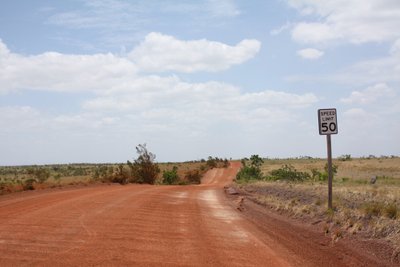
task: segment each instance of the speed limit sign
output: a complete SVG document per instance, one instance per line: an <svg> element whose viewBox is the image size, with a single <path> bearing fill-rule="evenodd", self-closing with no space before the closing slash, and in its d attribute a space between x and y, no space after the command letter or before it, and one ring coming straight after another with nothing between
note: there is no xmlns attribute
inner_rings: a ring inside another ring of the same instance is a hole
<svg viewBox="0 0 400 267"><path fill-rule="evenodd" d="M319 130L319 134L322 135L326 135L337 134L338 132L337 118L337 114L336 109L319 109L318 112Z"/></svg>
<svg viewBox="0 0 400 267"><path fill-rule="evenodd" d="M332 202L332 188L333 180L332 159L331 138L331 134L338 134L337 115L336 109L332 108L333 109L319 109L318 112L319 134L322 135L326 135L327 143L328 175L328 209L333 209Z"/></svg>

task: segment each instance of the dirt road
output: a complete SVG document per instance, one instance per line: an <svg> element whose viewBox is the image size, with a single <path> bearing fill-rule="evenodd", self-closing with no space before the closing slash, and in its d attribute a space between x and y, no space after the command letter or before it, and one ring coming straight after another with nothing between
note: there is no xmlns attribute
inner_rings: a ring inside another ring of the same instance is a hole
<svg viewBox="0 0 400 267"><path fill-rule="evenodd" d="M201 186L175 186L121 185L98 186L75 189L68 189L19 193L0 197L0 266L131 266L318 266L324 255L316 259L308 259L302 252L297 255L285 243L291 242L290 236L274 236L263 231L261 227L245 218L240 212L235 209L225 197L222 186L232 180L239 167L239 163L234 163L227 169L214 169L207 174ZM326 262L328 266L344 266L343 262ZM303 249L301 244L291 244L302 250L313 250L309 247ZM349 261L355 265L358 261Z"/></svg>

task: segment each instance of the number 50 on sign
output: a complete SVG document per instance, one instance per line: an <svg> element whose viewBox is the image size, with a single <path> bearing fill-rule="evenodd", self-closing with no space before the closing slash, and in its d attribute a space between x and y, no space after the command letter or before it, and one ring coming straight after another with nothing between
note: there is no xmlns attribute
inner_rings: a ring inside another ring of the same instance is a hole
<svg viewBox="0 0 400 267"><path fill-rule="evenodd" d="M319 134L322 135L338 134L337 118L337 114L336 109L319 109L318 112L319 130Z"/></svg>

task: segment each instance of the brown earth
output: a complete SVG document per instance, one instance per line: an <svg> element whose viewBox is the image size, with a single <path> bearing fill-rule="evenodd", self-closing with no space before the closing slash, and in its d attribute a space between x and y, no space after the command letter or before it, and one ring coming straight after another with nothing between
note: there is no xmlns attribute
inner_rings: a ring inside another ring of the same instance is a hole
<svg viewBox="0 0 400 267"><path fill-rule="evenodd" d="M234 161L228 169L214 169L208 172L200 186L167 186L127 185L93 186L75 189L48 190L10 194L0 197L0 266L254 266L384 266L389 264L381 261L373 255L352 243L332 245L326 237L308 228L273 214L266 213L265 209L237 198L233 202L225 197L223 187L232 180L241 164ZM235 205L243 206L242 212Z"/></svg>

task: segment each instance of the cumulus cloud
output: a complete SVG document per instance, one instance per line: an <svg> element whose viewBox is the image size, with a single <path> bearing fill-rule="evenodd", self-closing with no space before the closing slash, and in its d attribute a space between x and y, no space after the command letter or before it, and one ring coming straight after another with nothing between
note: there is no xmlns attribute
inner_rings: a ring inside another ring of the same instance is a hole
<svg viewBox="0 0 400 267"><path fill-rule="evenodd" d="M155 71L179 71L183 72L206 71L216 71L226 69L233 65L242 63L255 55L260 47L260 42L253 40L244 40L234 47L221 43L204 40L194 41L180 41L171 36L155 33L151 33L146 37L145 41L132 51L128 58L115 55L110 53L104 54L82 55L70 55L53 52L46 52L41 54L28 56L17 54L10 52L6 45L0 39L0 94L15 90L39 90L73 92L85 91L100 92L115 90L128 84L133 84L137 81L141 81L142 77L138 74L138 70Z"/></svg>
<svg viewBox="0 0 400 267"><path fill-rule="evenodd" d="M305 59L309 59L312 60L317 59L323 56L324 54L324 52L317 49L309 48L305 48L307 49L298 50L297 53L299 56Z"/></svg>
<svg viewBox="0 0 400 267"><path fill-rule="evenodd" d="M7 47L2 41L2 39L0 39L0 56L4 57L5 56L9 54L10 52Z"/></svg>
<svg viewBox="0 0 400 267"><path fill-rule="evenodd" d="M260 47L260 42L253 40L244 40L234 47L221 43L204 40L194 41L179 41L173 37L155 33L150 33L142 44L135 48L128 58L115 55L110 53L104 54L82 55L68 55L55 52L46 52L41 54L28 56L12 53L0 39L0 93L5 93L17 90L37 90L67 92L87 91L101 93L124 89L128 83L133 86L128 89L136 88L135 84L143 82L142 76L138 75L138 70L155 71L180 71L184 72L205 71L216 71L226 69L233 65L242 63L255 55ZM151 81L147 77L145 81Z"/></svg>
<svg viewBox="0 0 400 267"><path fill-rule="evenodd" d="M147 35L144 41L129 54L129 58L137 64L141 70L152 72L175 71L189 73L200 71L204 71L213 72L227 69L233 65L240 64L254 57L258 52L261 45L259 41L246 39L242 41L235 46L231 46L218 42L209 41L204 39L191 41L185 41L179 40L171 36L153 32Z"/></svg>
<svg viewBox="0 0 400 267"><path fill-rule="evenodd" d="M36 133L31 139L49 145L47 157L40 154L43 150L41 146L39 150L30 150L33 163L40 159L46 162L54 162L54 148L57 147L56 154L62 154L75 146L76 151L69 151L70 155L76 155L70 160L92 161L99 158L98 151L107 151L100 160L107 161L125 160L130 156L126 144L133 147L139 142L148 142L159 149L160 157L164 160L186 160L198 154L204 157L211 153L223 153L213 149L221 146L222 142L228 142L227 148L237 149L233 145L242 137L251 140L260 138L273 139L282 134L277 129L285 129L281 126L289 123L291 127L303 128L301 111L316 103L319 99L313 94L298 94L268 90L252 93L245 93L235 86L219 82L187 83L176 77L141 77L135 86L140 86L142 90L123 88L98 95L85 101L82 109L70 114L48 114L44 116L29 107L0 108L0 127L14 137L17 133ZM22 142L15 136L10 144L5 144L4 139L0 139L1 144L11 148ZM83 148L73 145L81 142L89 150L75 154ZM57 145L60 140L65 140L68 146ZM168 146L177 146L172 155ZM92 145L98 147L97 152L91 152ZM260 142L254 142L254 147L260 149ZM12 158L3 159L3 162L11 162ZM227 151L227 156L236 156ZM32 148L32 143L27 146ZM154 84L154 80L160 83Z"/></svg>
<svg viewBox="0 0 400 267"><path fill-rule="evenodd" d="M262 117L266 119L265 123L270 123L282 118L284 114L290 117L290 110L306 108L319 100L314 94L292 94L284 92L268 90L252 93L244 93L238 88L228 84L217 82L193 83L186 83L175 77L157 77L158 86L154 88L145 87L151 84L144 81L141 85L142 91L134 90L121 92L113 95L103 95L87 101L82 105L88 112L120 112L137 114L134 116L158 121L160 123L173 122L179 124L183 122L187 125L198 124L198 122L208 122L218 120L234 121L238 123L253 121Z"/></svg>
<svg viewBox="0 0 400 267"><path fill-rule="evenodd" d="M0 89L6 94L16 90L21 91L35 90L37 94L46 93L70 92L76 94L83 92L87 93L78 110L65 114L40 113L33 107L3 107L0 111L0 125L2 129L8 126L11 135L17 132L36 132L31 138L47 144L56 144L61 139L69 139L71 144L79 141L82 136L91 144L103 144L105 139L109 140L107 147L115 150L113 155L120 155L112 140L132 140L142 143L144 136L157 140L178 138L174 144L193 144L193 137L209 145L210 136L218 136L232 133L232 140L251 134L263 134L270 129L279 129L278 124L289 123L302 127L301 110L308 108L320 100L312 93L290 93L277 90L263 90L256 92L247 92L233 85L221 82L209 81L194 83L184 81L175 74L161 76L137 71L144 67L134 59L108 54L80 55L68 55L52 52L28 56L12 53L2 41L0 47ZM176 71L197 71L211 68L215 70L238 64L254 54L260 43L246 40L234 46L204 40L196 41L180 41L172 37L156 33L156 38L167 38L182 52L194 48L196 57L188 60L181 58L161 59L162 63ZM22 142L17 138L13 138L14 142L7 145L11 151L13 146ZM195 150L204 148L204 153L212 153L206 147L199 145ZM193 65L192 69L187 69L183 64ZM164 53L173 53L170 46ZM50 143L46 140L50 135L52 139ZM32 151L32 159L38 155ZM156 69L163 70L160 64ZM77 101L72 96L70 101ZM70 149L68 145L62 149ZM139 47L146 48L142 43Z"/></svg>
<svg viewBox="0 0 400 267"><path fill-rule="evenodd" d="M0 42L0 61L0 92L4 92L16 90L37 90L60 91L70 92L85 91L101 91L112 87L117 82L136 75L137 68L132 62L125 58L118 57L112 54L78 55L67 55L54 52L47 52L42 54L30 56L25 56L9 52L5 44Z"/></svg>
<svg viewBox="0 0 400 267"><path fill-rule="evenodd" d="M305 17L316 18L315 21L302 21L295 25L292 31L292 36L294 40L302 43L321 43L335 40L354 43L360 43L390 41L399 37L400 17L400 2L395 0L372 0L368 1L352 0L345 1L329 0L324 1L314 0L288 0L289 5L297 10Z"/></svg>
<svg viewBox="0 0 400 267"><path fill-rule="evenodd" d="M389 98L395 96L395 91L386 84L384 83L380 83L373 86L371 86L362 91L353 91L350 96L346 98L342 98L340 101L343 103L348 104L369 104L379 100L381 98Z"/></svg>

